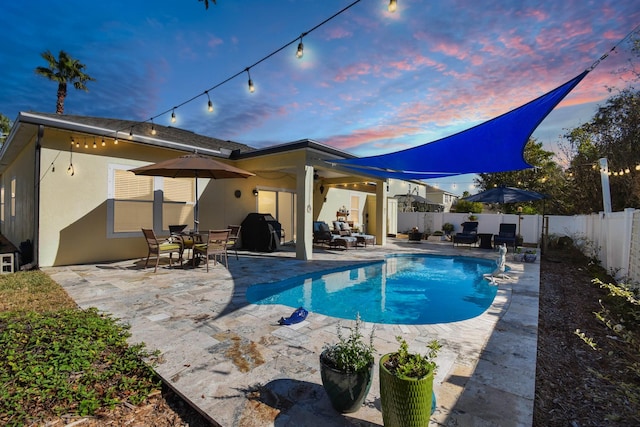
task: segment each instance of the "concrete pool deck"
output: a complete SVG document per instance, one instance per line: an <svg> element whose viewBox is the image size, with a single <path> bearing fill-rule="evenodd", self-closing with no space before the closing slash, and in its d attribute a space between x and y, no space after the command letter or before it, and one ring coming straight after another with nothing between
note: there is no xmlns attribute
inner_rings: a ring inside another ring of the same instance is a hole
<svg viewBox="0 0 640 427"><path fill-rule="evenodd" d="M292 307L255 305L246 302L245 291L251 285L383 258L386 254L414 252L474 256L495 259L497 252L450 244L389 239L387 245L345 250L314 249L313 261L297 261L292 247L273 253L238 252L241 257L229 256L229 270L219 264L206 272L205 268L168 269L168 259L155 275L152 267L143 271L144 259L88 265L43 268L82 308L95 307L131 325L131 342L144 342L148 349L161 351L161 361L155 369L166 382L215 424L226 426L382 426L377 367L369 395L360 411L343 415L334 411L322 387L318 359L324 345L335 342L337 319L311 312L305 322L291 326L279 326L276 320L293 312ZM508 253L509 279L500 280L497 295L491 307L480 316L465 321L431 325L375 325L375 345L379 356L397 349L396 335L405 338L411 350L423 352L427 342L435 338L442 344L434 386L437 402L431 425L453 426L528 426L532 424L535 384L539 279L539 263L512 262ZM366 323L365 334L374 325Z"/></svg>

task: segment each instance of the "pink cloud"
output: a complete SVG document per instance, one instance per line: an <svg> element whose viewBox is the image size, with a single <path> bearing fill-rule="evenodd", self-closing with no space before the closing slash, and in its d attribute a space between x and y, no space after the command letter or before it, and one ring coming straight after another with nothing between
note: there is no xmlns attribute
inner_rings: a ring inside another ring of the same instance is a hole
<svg viewBox="0 0 640 427"><path fill-rule="evenodd" d="M339 70L332 80L342 82L346 81L350 79L356 79L358 76L370 74L372 69L372 65L367 63L355 63L357 64L352 64Z"/></svg>
<svg viewBox="0 0 640 427"><path fill-rule="evenodd" d="M340 39L350 37L354 34L352 32L341 27L331 27L331 28L326 31L325 32L327 41L328 40Z"/></svg>
<svg viewBox="0 0 640 427"><path fill-rule="evenodd" d="M223 40L215 36L211 35L208 40L207 45L212 48L214 48L219 45L223 44Z"/></svg>

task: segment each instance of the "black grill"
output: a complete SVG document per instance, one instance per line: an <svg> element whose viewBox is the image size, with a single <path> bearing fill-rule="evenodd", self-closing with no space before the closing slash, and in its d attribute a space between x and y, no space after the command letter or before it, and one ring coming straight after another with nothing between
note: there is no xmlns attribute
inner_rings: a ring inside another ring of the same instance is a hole
<svg viewBox="0 0 640 427"><path fill-rule="evenodd" d="M249 251L268 252L278 251L281 238L282 228L280 223L270 214L254 213L249 213L241 225L241 240L242 248Z"/></svg>

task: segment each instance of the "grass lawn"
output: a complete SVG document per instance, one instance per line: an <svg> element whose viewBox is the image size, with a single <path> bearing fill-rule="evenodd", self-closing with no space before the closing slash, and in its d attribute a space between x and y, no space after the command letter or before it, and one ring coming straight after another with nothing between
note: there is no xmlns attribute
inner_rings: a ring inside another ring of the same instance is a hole
<svg viewBox="0 0 640 427"><path fill-rule="evenodd" d="M126 340L130 335L126 326L94 309L81 310L59 285L42 272L33 271L0 275L0 424L10 426L40 424L45 420L65 414L90 415L121 403L138 404L160 388L161 384L152 367L154 356L141 345L129 346Z"/></svg>

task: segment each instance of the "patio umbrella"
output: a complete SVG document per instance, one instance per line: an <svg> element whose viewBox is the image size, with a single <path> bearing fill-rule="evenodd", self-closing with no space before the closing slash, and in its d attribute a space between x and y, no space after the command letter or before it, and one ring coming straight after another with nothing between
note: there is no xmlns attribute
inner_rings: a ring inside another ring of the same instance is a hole
<svg viewBox="0 0 640 427"><path fill-rule="evenodd" d="M529 201L541 200L548 197L546 195L532 191L520 189L512 187L500 186L461 199L472 202L493 203L513 203Z"/></svg>
<svg viewBox="0 0 640 427"><path fill-rule="evenodd" d="M198 229L198 178L220 179L241 178L245 178L256 175L252 173L216 160L212 158L196 154L190 154L176 158L137 168L130 171L137 175L160 176L174 178L195 178L196 201L194 208L194 227L197 232Z"/></svg>

